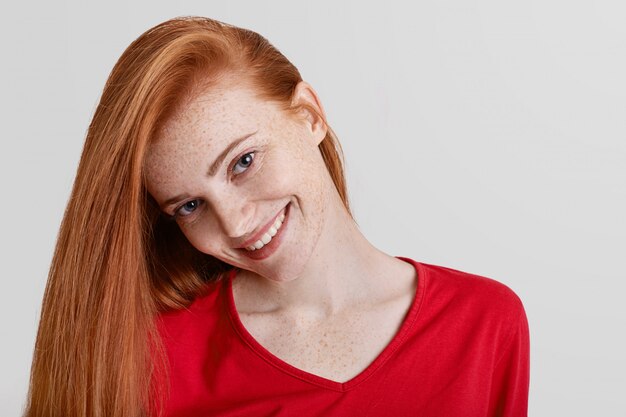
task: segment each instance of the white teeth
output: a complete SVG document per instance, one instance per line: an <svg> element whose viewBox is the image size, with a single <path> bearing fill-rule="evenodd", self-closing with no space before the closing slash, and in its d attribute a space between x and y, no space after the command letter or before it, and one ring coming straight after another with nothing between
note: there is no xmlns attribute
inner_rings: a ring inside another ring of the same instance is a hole
<svg viewBox="0 0 626 417"><path fill-rule="evenodd" d="M246 247L247 251L252 251L260 249L271 241L281 227L285 217L283 212L276 220L275 222L261 238L255 242L250 246Z"/></svg>

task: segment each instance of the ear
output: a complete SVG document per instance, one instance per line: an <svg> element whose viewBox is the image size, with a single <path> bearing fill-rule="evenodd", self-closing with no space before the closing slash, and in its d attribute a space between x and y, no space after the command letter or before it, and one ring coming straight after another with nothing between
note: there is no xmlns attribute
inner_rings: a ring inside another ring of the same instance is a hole
<svg viewBox="0 0 626 417"><path fill-rule="evenodd" d="M313 137L317 146L324 139L328 130L325 113L317 94L310 84L305 81L300 81L295 87L291 103L292 106L301 106L300 114Z"/></svg>

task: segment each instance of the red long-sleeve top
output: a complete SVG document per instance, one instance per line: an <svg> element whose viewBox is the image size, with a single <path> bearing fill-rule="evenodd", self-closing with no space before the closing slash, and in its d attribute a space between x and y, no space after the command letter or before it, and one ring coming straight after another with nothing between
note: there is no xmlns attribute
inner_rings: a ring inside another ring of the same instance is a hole
<svg viewBox="0 0 626 417"><path fill-rule="evenodd" d="M232 292L232 280L237 276L234 269L219 281L208 285L206 294L196 300L188 309L161 314L158 324L169 362L169 395L165 409L165 416L391 416L456 417L527 416L529 380L529 329L522 301L511 289L498 281L456 270L398 257L416 267L418 283L414 300L400 328L390 343L368 367L349 381L340 383L303 371L279 359L257 342L242 324L235 307Z"/></svg>

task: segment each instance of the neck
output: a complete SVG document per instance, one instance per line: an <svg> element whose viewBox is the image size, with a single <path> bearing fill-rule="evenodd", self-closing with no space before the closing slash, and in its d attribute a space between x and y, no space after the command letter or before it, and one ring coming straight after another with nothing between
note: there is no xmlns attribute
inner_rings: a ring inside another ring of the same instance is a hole
<svg viewBox="0 0 626 417"><path fill-rule="evenodd" d="M363 235L343 205L338 195L333 195L329 213L319 240L313 253L302 272L297 278L287 281L275 281L249 273L245 283L246 290L242 292L244 300L238 310L261 312L278 311L300 313L323 318L347 309L357 304L372 303L394 291L398 281L387 279L390 274L406 275L407 269L413 269L409 265L376 249Z"/></svg>

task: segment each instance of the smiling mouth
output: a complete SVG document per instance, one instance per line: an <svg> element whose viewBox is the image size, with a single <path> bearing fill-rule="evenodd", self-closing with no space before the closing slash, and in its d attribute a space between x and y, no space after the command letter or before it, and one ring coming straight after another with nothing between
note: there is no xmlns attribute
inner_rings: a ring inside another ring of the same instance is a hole
<svg viewBox="0 0 626 417"><path fill-rule="evenodd" d="M280 246L285 234L284 230L288 225L290 214L290 210L291 202L280 211L269 225L266 225L257 235L253 237L254 241L245 242L244 245L238 248L241 253L252 260L258 261L266 258L273 254Z"/></svg>
<svg viewBox="0 0 626 417"><path fill-rule="evenodd" d="M284 210L276 219L274 223L270 227L261 237L251 245L244 248L248 251L253 251L258 250L262 248L266 245L271 242L272 238L276 235L282 226L283 222L285 218Z"/></svg>

